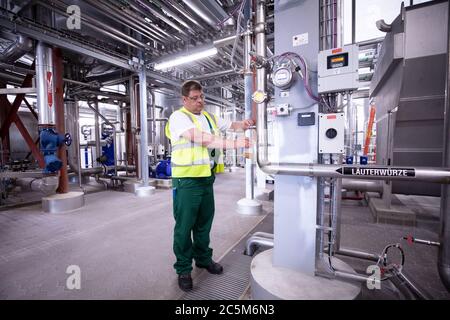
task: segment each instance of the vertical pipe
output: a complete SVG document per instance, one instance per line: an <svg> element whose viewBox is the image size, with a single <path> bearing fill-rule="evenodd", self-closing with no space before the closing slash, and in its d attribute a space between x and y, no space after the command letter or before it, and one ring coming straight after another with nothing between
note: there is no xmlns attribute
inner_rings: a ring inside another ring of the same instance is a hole
<svg viewBox="0 0 450 320"><path fill-rule="evenodd" d="M325 218L324 202L325 200L325 181L326 181L324 177L318 177L318 188L317 211L317 225L324 228ZM321 0L320 9L320 16L319 21L321 21L320 36L320 50L327 50L327 19L326 12L327 0ZM317 244L316 249L317 254L317 258L322 259L324 252L324 230L320 227L317 232L317 238L316 240ZM319 153L318 160L319 165L324 162L323 155Z"/></svg>
<svg viewBox="0 0 450 320"><path fill-rule="evenodd" d="M54 102L53 101L54 97L53 72L52 49L46 46L43 42L39 41L36 46L36 76L37 98L37 104L39 112L39 117L38 122L40 126L54 126L55 122Z"/></svg>
<svg viewBox="0 0 450 320"><path fill-rule="evenodd" d="M140 83L135 83L135 88L134 86L135 94L135 103L136 107L135 110L135 121L136 121L135 125L134 138L134 153L136 169L137 177L139 180L142 179L141 156L141 141L140 137L141 137L140 114L140 93L139 95L140 90L139 89Z"/></svg>
<svg viewBox="0 0 450 320"><path fill-rule="evenodd" d="M353 102L353 98L352 93L349 93L349 101L351 120L351 126L353 131L351 133L351 141L350 139L351 145L352 155L354 158L355 164L357 160L355 155L357 154L356 147L357 127L356 109L354 104Z"/></svg>
<svg viewBox="0 0 450 320"><path fill-rule="evenodd" d="M347 102L346 117L348 129L347 134L346 157L347 156L353 156L353 133L354 129L353 127L354 121L353 123L352 101L350 93L347 93Z"/></svg>
<svg viewBox="0 0 450 320"><path fill-rule="evenodd" d="M140 149L140 154L141 174L142 174L141 178L143 181L143 188L148 186L149 179L148 152L147 147L148 149L147 114L147 88L146 69L144 65L139 73L139 82L140 104L140 126L141 130Z"/></svg>
<svg viewBox="0 0 450 320"><path fill-rule="evenodd" d="M237 166L237 159L238 153L237 149L233 149L232 152L232 166L235 167ZM234 106L233 111L233 117L232 115L233 120L231 121L236 122L237 120L237 113L236 106ZM233 140L236 140L237 134L235 133L233 133Z"/></svg>
<svg viewBox="0 0 450 320"><path fill-rule="evenodd" d="M319 176L318 181L318 192L317 215L317 225L321 227L324 226L324 216L325 184L325 178ZM319 227L317 237L317 244L318 242L317 248L318 258L323 259L324 243L324 230ZM319 163L323 163L323 158L321 154L319 154Z"/></svg>
<svg viewBox="0 0 450 320"><path fill-rule="evenodd" d="M125 131L124 126L123 112L124 108L124 104L120 104L118 107L117 112L117 120L119 124L120 129L116 131L118 136L117 141L118 139L118 141L117 145L114 145L115 159L116 157L118 163L122 164L123 160L123 150L122 137L123 137L122 133Z"/></svg>
<svg viewBox="0 0 450 320"><path fill-rule="evenodd" d="M266 57L266 42L265 27L266 5L266 0L258 0L257 5L255 30L256 38L256 52L258 56ZM267 101L265 101L258 105L258 119L257 123L258 129L258 139L257 144L259 145L268 146L267 125ZM263 92L267 92L267 85L266 80L267 76L267 72L265 68L258 68L256 76L256 90ZM262 152L258 160L262 163L268 163L268 152Z"/></svg>
<svg viewBox="0 0 450 320"><path fill-rule="evenodd" d="M130 109L127 115L128 147L127 150L129 159L127 164L136 165L135 161L135 149L136 127L136 102L135 87L135 83L134 76L130 76L129 83L130 108ZM135 168L138 170L138 167Z"/></svg>
<svg viewBox="0 0 450 320"><path fill-rule="evenodd" d="M341 229L342 205L342 179L336 178L333 184L333 194L334 196L331 203L333 207L333 215L335 218L335 226L334 231L335 235L334 240L334 248L335 252L340 249ZM342 162L341 156L339 156L336 164L341 164Z"/></svg>
<svg viewBox="0 0 450 320"><path fill-rule="evenodd" d="M441 279L448 291L450 291L450 223L449 219L450 217L450 187L448 184L442 186L441 207L441 221L440 240L441 246L439 247L438 262L438 268ZM449 4L448 13L448 41L446 75L445 113L444 138L444 146L443 167L450 167L450 141L449 137L450 127L450 6Z"/></svg>
<svg viewBox="0 0 450 320"><path fill-rule="evenodd" d="M65 126L65 112L64 107L63 84L63 66L62 53L60 48L54 48L53 51L54 77L55 89L55 96L56 130L61 134L66 133ZM57 191L59 193L67 193L69 190L68 182L67 159L66 147L63 143L58 152L58 157L63 163L62 167L60 171L59 181L59 185Z"/></svg>
<svg viewBox="0 0 450 320"><path fill-rule="evenodd" d="M355 44L356 42L356 0L352 0L352 44Z"/></svg>
<svg viewBox="0 0 450 320"><path fill-rule="evenodd" d="M79 186L81 190L82 188L82 173L81 160L80 139L80 129L79 118L80 120L79 113L79 103L77 99L75 101L75 117L76 119L75 126L76 142L77 140L76 146L76 150L78 162L78 176Z"/></svg>
<svg viewBox="0 0 450 320"><path fill-rule="evenodd" d="M251 36L249 22L247 26L247 31L244 36L244 64L245 102L245 119L252 119L252 102L253 80L253 73L251 69L251 65L250 56L249 52L251 51ZM254 199L254 178L253 153L251 158L246 157L245 162L246 184L246 199ZM251 139L252 133L249 129L244 133L247 138Z"/></svg>
<svg viewBox="0 0 450 320"><path fill-rule="evenodd" d="M101 164L96 160L101 156L102 152L101 149L100 132L99 113L99 108L97 98L95 101L95 108L96 112L94 113L95 125L94 133L95 137L95 146L96 150L95 155L96 166L101 166ZM92 163L94 163L94 159L92 159Z"/></svg>
<svg viewBox="0 0 450 320"><path fill-rule="evenodd" d="M125 138L126 165L131 164L133 164L132 157L132 153L133 153L132 149L133 143L132 144L133 138L131 127L131 113L127 107L126 115L125 120L126 118L126 140Z"/></svg>
<svg viewBox="0 0 450 320"><path fill-rule="evenodd" d="M154 163L155 165L157 162L157 152L158 150L156 140L156 111L155 113L156 107L156 101L155 94L153 90L150 90L150 92L152 100L151 119L152 119L151 124L151 144L153 149L153 153Z"/></svg>

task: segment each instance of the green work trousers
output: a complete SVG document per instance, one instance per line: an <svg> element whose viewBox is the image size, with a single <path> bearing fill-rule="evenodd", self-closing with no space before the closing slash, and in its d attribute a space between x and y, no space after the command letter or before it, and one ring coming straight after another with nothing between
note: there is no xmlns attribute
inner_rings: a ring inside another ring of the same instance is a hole
<svg viewBox="0 0 450 320"><path fill-rule="evenodd" d="M212 260L212 250L209 246L210 242L210 232L214 215L214 202L213 185L215 178L213 173L211 177L197 178L172 178L173 194L173 211L175 222L173 248L176 259L174 266L177 274L184 274L192 272L192 260L193 258L198 266L208 266Z"/></svg>

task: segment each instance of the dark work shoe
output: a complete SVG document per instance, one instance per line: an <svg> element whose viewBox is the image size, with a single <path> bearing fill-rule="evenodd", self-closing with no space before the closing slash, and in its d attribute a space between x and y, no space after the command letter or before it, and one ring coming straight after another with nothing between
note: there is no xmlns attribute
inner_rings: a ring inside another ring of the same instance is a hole
<svg viewBox="0 0 450 320"><path fill-rule="evenodd" d="M220 264L213 261L211 261L211 263L207 266L195 265L199 268L202 268L206 269L209 273L214 274L222 274L223 272L223 268Z"/></svg>
<svg viewBox="0 0 450 320"><path fill-rule="evenodd" d="M184 291L189 291L193 289L193 283L190 272L187 274L179 274L178 277L178 284L180 289Z"/></svg>

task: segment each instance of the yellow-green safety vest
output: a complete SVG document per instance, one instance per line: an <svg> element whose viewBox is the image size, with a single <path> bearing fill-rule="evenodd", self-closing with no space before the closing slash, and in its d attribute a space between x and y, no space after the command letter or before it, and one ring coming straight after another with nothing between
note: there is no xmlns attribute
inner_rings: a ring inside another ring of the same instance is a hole
<svg viewBox="0 0 450 320"><path fill-rule="evenodd" d="M209 153L208 148L184 138L181 138L177 141L172 141L168 122L166 123L165 132L166 136L171 140L172 146L171 162L172 170L172 177L177 178L184 178L207 177L211 176L210 154ZM216 149L215 161L216 165L214 169L214 173L219 173L224 172L224 167L223 154L222 150ZM202 111L203 115L207 118L212 128L214 135L219 136L220 132L217 126L217 119L214 114L214 119L207 111ZM201 124L195 116L184 107L180 108L182 109L174 112L184 112L194 124L198 130L203 131Z"/></svg>

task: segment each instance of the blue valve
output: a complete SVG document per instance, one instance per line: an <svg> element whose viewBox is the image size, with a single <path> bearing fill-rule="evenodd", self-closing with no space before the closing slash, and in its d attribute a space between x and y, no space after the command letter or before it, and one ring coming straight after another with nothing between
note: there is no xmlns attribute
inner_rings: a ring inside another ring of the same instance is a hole
<svg viewBox="0 0 450 320"><path fill-rule="evenodd" d="M43 154L45 163L44 173L54 173L61 169L63 164L61 160L56 155L59 147L63 144L70 146L72 142L72 139L69 133L62 135L58 134L54 129L50 128L46 128L41 130L40 135L40 150Z"/></svg>

